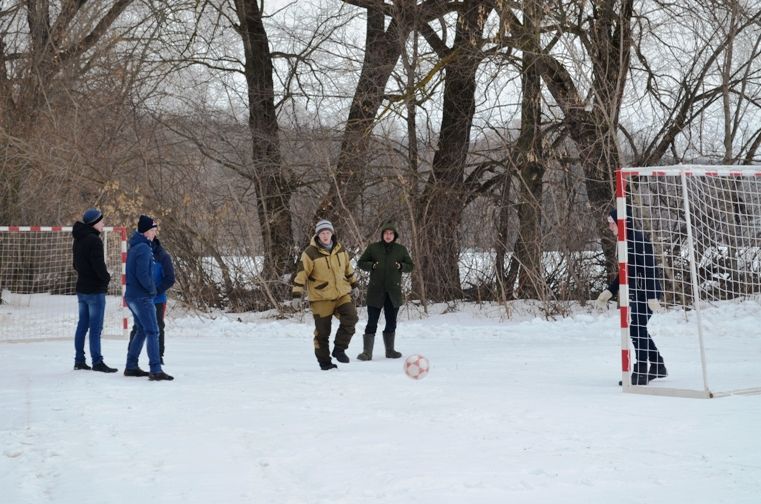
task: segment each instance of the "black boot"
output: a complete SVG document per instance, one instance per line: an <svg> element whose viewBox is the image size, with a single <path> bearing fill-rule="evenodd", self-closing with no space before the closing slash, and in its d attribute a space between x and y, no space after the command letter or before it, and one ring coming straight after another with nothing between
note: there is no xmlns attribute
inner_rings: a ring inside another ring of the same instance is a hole
<svg viewBox="0 0 761 504"><path fill-rule="evenodd" d="M634 368L631 375L631 384L634 385L643 386L649 384L650 378L647 372L647 362L638 362L634 364Z"/></svg>
<svg viewBox="0 0 761 504"><path fill-rule="evenodd" d="M74 370L92 370L92 369L86 362L82 362L80 363L75 363L74 368Z"/></svg>
<svg viewBox="0 0 761 504"><path fill-rule="evenodd" d="M388 333L384 332L383 336L385 347L385 354L387 358L399 358L403 355L394 349L395 333L393 332Z"/></svg>
<svg viewBox="0 0 761 504"><path fill-rule="evenodd" d="M319 362L320 369L323 370L329 370L339 367L331 361L325 361L323 362Z"/></svg>
<svg viewBox="0 0 761 504"><path fill-rule="evenodd" d="M143 370L138 367L138 368L125 369L123 374L125 375L123 376L134 377L144 377L149 376L149 373Z"/></svg>
<svg viewBox="0 0 761 504"><path fill-rule="evenodd" d="M651 363L649 368L648 375L649 379L651 380L659 378L664 378L668 376L668 372L663 362L658 363Z"/></svg>
<svg viewBox="0 0 761 504"><path fill-rule="evenodd" d="M169 375L162 371L161 371L157 373L149 373L149 380L152 381L160 381L164 380L169 381L174 380L173 376Z"/></svg>
<svg viewBox="0 0 761 504"><path fill-rule="evenodd" d="M344 363L349 363L350 361L349 357L346 354L344 349L334 348L333 353L332 351L332 356L336 358L339 362Z"/></svg>
<svg viewBox="0 0 761 504"><path fill-rule="evenodd" d="M358 355L357 360L368 361L372 359L373 346L374 347L375 334L363 334L363 346L364 344L363 352Z"/></svg>
<svg viewBox="0 0 761 504"><path fill-rule="evenodd" d="M102 361L98 363L93 365L92 369L94 370L92 371L98 371L108 373L114 373L118 371L118 369L114 368L112 368L106 365L105 362Z"/></svg>

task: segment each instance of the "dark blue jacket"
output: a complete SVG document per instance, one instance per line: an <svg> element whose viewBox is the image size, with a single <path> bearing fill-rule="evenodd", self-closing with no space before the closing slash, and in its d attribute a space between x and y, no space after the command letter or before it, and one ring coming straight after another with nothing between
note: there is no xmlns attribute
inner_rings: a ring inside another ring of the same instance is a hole
<svg viewBox="0 0 761 504"><path fill-rule="evenodd" d="M100 237L100 233L92 226L77 221L73 227L72 234L74 238L73 249L73 266L77 273L76 292L84 294L90 294L107 293L110 280L110 275L105 264L103 243Z"/></svg>
<svg viewBox="0 0 761 504"><path fill-rule="evenodd" d="M154 299L154 304L167 303L167 297L166 291L174 285L175 281L175 273L171 257L161 245L158 238L154 238L153 242L151 243L152 247L154 261L153 265L152 274L158 295Z"/></svg>
<svg viewBox="0 0 761 504"><path fill-rule="evenodd" d="M157 294L156 286L152 275L153 255L150 240L136 230L130 239L126 265L126 289L125 298L128 300L144 298L149 298L153 299Z"/></svg>
<svg viewBox="0 0 761 504"><path fill-rule="evenodd" d="M646 236L642 231L634 229L632 218L627 218L626 230L627 234L627 271L630 294L630 301L641 301L661 297L662 292L659 279L660 275L652 245ZM615 295L619 289L619 279L618 274L609 285L607 289Z"/></svg>

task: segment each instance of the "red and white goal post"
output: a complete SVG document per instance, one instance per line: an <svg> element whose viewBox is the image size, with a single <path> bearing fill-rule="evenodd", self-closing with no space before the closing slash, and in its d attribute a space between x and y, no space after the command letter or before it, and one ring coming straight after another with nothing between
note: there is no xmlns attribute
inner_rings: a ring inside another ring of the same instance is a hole
<svg viewBox="0 0 761 504"><path fill-rule="evenodd" d="M761 394L761 166L678 166L623 168L617 171L616 196L620 290L619 297L623 388L625 392L707 398L736 394ZM629 289L626 281L628 258L626 239L627 211L633 223L651 241L656 261L656 273L662 292L660 301L664 309L650 318L647 329L663 358L668 371L667 378L651 380L647 385L631 385L630 377L635 355L630 337Z"/></svg>
<svg viewBox="0 0 761 504"><path fill-rule="evenodd" d="M78 319L78 304L75 289L77 276L73 266L73 246L72 227L56 226L0 226L0 342L21 342L33 340L73 338ZM128 335L127 309L124 299L127 240L125 227L105 227L101 235L104 246L104 257L111 276L106 302L106 309L102 336L123 338Z"/></svg>

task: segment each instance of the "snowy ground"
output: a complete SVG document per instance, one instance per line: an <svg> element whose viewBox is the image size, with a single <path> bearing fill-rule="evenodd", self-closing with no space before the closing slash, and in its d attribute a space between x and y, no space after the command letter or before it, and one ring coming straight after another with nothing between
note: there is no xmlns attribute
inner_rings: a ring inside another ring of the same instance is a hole
<svg viewBox="0 0 761 504"><path fill-rule="evenodd" d="M490 503L761 503L761 396L736 396L707 400L623 394L618 387L620 350L616 311L599 314L579 308L571 317L550 322L516 310L510 320L500 316L500 308L466 307L444 315L438 306L427 319L403 311L397 345L404 354L420 353L431 359L431 374L417 383L403 375L401 361L378 358L369 363L353 361L330 372L319 371L311 350L311 321L307 318L278 321L248 315L240 322L233 315L207 319L172 311L168 319L166 370L177 378L171 383L123 377L126 341L108 338L103 344L107 363L121 370L112 375L72 370L73 350L71 339L0 344L0 503L9 504L101 502L212 503ZM760 367L758 314L728 344L744 346L744 354ZM352 359L360 350L364 316L349 352ZM672 374L680 366L672 353Z"/></svg>

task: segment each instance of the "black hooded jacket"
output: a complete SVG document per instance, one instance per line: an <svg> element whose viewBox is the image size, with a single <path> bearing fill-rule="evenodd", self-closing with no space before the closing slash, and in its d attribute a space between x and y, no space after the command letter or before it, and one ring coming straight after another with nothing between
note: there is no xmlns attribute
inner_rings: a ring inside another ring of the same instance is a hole
<svg viewBox="0 0 761 504"><path fill-rule="evenodd" d="M73 249L73 265L78 275L76 286L76 293L88 294L107 293L110 275L107 269L104 258L104 249L100 234L94 227L77 221L73 227L72 234L74 238Z"/></svg>

